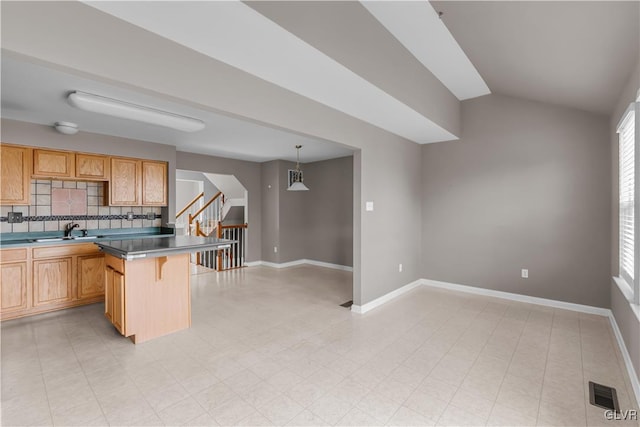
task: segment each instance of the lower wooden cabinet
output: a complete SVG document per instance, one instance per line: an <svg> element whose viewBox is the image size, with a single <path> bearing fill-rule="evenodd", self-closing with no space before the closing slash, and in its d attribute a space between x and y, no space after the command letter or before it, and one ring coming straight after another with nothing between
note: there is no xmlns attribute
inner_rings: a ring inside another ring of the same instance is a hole
<svg viewBox="0 0 640 427"><path fill-rule="evenodd" d="M95 255L85 255L77 257L78 289L78 299L90 298L104 295L105 287L105 271L104 254L97 254Z"/></svg>
<svg viewBox="0 0 640 427"><path fill-rule="evenodd" d="M0 266L0 306L3 314L24 310L27 308L27 300L28 266L26 261L3 263Z"/></svg>
<svg viewBox="0 0 640 427"><path fill-rule="evenodd" d="M119 332L126 336L126 332L125 279L124 272L119 270L123 270L121 262L113 262L113 258L109 257L106 265L105 290L105 315Z"/></svg>
<svg viewBox="0 0 640 427"><path fill-rule="evenodd" d="M104 257L96 245L89 243L80 243L55 246L30 247L0 250L0 319L5 320L102 301L104 297L105 276Z"/></svg>
<svg viewBox="0 0 640 427"><path fill-rule="evenodd" d="M72 257L61 258L38 260L33 260L33 306L36 307L48 304L70 301L73 299L72 288Z"/></svg>

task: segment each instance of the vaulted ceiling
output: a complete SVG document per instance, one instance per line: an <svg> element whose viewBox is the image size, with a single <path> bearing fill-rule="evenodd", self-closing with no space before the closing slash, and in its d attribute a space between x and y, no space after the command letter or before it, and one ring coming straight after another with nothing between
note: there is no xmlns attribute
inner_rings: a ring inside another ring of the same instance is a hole
<svg viewBox="0 0 640 427"><path fill-rule="evenodd" d="M638 2L462 2L417 0L410 2L302 1L214 2L138 1L120 2L2 2L2 117L45 124L61 120L76 121L82 130L176 145L181 150L259 161L294 158L293 144L304 144L307 161L344 156L352 150L312 131L315 109L292 110L293 94L355 120L419 144L456 139L460 132L460 101L494 92L608 114L638 57L639 23ZM204 131L188 134L75 110L64 101L67 92L83 90L202 119L208 124ZM265 120L260 123L234 106L231 81L250 81L246 75L272 86L255 85L255 105L299 116L310 125L294 130ZM221 95L231 99L222 108L216 101Z"/></svg>

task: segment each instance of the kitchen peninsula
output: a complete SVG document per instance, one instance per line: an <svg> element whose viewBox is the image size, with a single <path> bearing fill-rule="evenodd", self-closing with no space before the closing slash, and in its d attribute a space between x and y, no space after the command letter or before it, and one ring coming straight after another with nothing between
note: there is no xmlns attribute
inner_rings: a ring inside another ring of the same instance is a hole
<svg viewBox="0 0 640 427"><path fill-rule="evenodd" d="M229 240L191 236L171 236L151 239L133 239L99 242L95 242L105 254L105 315L122 335L129 337L135 344L191 327L190 276L189 253L207 250L223 249L230 246L233 241Z"/></svg>

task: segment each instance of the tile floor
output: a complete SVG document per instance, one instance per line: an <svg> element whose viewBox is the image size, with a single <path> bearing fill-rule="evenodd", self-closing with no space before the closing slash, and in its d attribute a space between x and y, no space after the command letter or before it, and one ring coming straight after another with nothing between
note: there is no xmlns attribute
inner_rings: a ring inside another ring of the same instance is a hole
<svg viewBox="0 0 640 427"><path fill-rule="evenodd" d="M223 274L207 273L192 276L193 326L188 330L136 346L117 334L103 317L101 304L2 323L2 425L372 425L404 426L409 425L606 425L602 410L587 404L587 380L616 386L622 409L636 408L629 382L607 318L461 293L421 287L365 315L356 315L338 305L351 298L351 274L312 266L301 266L280 270L257 266ZM614 421L611 426L639 425L635 422Z"/></svg>

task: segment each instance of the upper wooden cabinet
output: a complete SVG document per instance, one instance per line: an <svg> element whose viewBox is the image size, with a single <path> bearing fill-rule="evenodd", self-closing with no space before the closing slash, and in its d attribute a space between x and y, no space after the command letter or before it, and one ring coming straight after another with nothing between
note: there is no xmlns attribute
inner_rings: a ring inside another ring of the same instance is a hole
<svg viewBox="0 0 640 427"><path fill-rule="evenodd" d="M116 206L167 206L167 162L140 160L125 158L111 158L111 167L109 185L109 205Z"/></svg>
<svg viewBox="0 0 640 427"><path fill-rule="evenodd" d="M163 206L167 205L167 162L148 161L144 160L142 162L142 205Z"/></svg>
<svg viewBox="0 0 640 427"><path fill-rule="evenodd" d="M81 153L76 153L75 158L75 176L80 179L87 180L95 180L104 181L109 180L109 176L110 166L109 157L100 155L85 154Z"/></svg>
<svg viewBox="0 0 640 427"><path fill-rule="evenodd" d="M118 206L137 206L141 205L141 163L139 160L124 158L111 158L111 166L109 186L109 205Z"/></svg>
<svg viewBox="0 0 640 427"><path fill-rule="evenodd" d="M31 164L31 149L26 147L20 147L2 144L0 147L0 168L1 172L0 193L0 205L29 205L30 201L30 186Z"/></svg>
<svg viewBox="0 0 640 427"><path fill-rule="evenodd" d="M33 149L33 168L32 177L53 178L71 178L75 177L75 153L71 152L37 149Z"/></svg>

